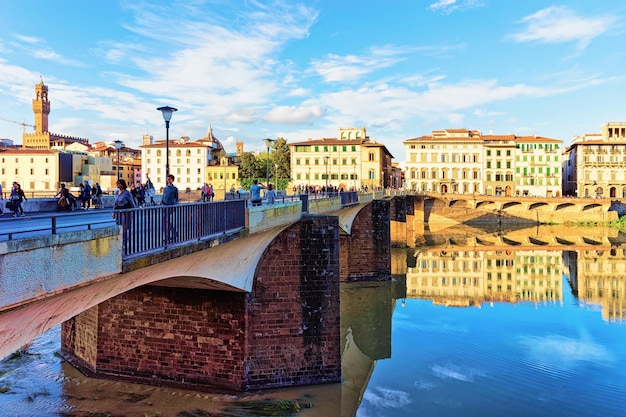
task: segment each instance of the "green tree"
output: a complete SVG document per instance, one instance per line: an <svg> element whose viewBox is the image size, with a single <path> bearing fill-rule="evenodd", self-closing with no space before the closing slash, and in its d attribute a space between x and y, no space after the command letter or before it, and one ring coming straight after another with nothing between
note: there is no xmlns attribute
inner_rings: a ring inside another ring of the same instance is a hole
<svg viewBox="0 0 626 417"><path fill-rule="evenodd" d="M257 161L255 155L251 153L247 152L242 154L241 160L241 164L239 170L240 178L245 179L250 179L257 178Z"/></svg>
<svg viewBox="0 0 626 417"><path fill-rule="evenodd" d="M281 180L277 182L280 189L284 189L291 179L290 154L289 148L286 140L281 137L276 140L273 145L274 151L272 154L272 159L269 163L273 164L274 174L272 177L277 177Z"/></svg>

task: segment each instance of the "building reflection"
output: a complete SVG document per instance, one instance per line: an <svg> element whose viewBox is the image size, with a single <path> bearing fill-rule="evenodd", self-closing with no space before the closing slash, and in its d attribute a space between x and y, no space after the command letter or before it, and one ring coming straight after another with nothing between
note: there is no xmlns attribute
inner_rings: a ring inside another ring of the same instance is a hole
<svg viewBox="0 0 626 417"><path fill-rule="evenodd" d="M616 321L622 322L626 320L626 247L612 247L607 250L584 250L564 252L563 258L569 266L570 274L568 280L574 295L582 302L592 305L601 306L603 320L611 322Z"/></svg>
<svg viewBox="0 0 626 417"><path fill-rule="evenodd" d="M486 302L505 302L514 303L522 301L529 301L537 303L548 302L562 302L562 284L563 265L561 251L543 250L516 250L503 247L496 249L453 250L447 249L418 250L415 254L415 266L407 269L407 297L429 299L438 304L450 306L479 306Z"/></svg>

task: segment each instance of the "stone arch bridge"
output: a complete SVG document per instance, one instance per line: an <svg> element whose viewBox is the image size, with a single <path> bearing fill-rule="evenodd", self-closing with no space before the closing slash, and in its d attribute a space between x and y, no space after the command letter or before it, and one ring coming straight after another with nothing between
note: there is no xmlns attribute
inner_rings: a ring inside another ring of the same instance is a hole
<svg viewBox="0 0 626 417"><path fill-rule="evenodd" d="M390 272L389 202L381 199L325 214L303 215L298 221L248 236L240 236L210 248L173 259L141 259L122 266L119 228L62 235L63 239L48 243L2 242L2 268L14 262L29 266L23 273L30 278L25 289L15 290L19 283L11 281L1 285L13 288L3 296L0 312L0 351L2 358L55 325L62 323L62 352L69 361L89 375L174 386L244 390L341 381L341 361L339 280L389 279ZM61 259L84 259L82 264L73 263L58 268L41 260L52 256ZM46 271L36 269L43 264L51 267ZM77 278L72 282L67 281L67 275Z"/></svg>

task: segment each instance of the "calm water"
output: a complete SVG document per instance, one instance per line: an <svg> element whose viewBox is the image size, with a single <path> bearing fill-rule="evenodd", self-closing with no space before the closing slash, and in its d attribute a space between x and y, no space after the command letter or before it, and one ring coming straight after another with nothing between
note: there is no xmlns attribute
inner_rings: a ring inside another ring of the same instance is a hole
<svg viewBox="0 0 626 417"><path fill-rule="evenodd" d="M626 252L619 246L606 245L601 239L593 239L589 248L565 252L548 246L539 248L476 246L473 239L453 242L394 252L394 283L350 283L342 286L343 383L251 394L244 399L296 399L312 405L297 416L441 416L578 416L626 416ZM9 388L0 397L0 416L84 416L98 412L121 416L189 416L191 411L204 410L205 416L249 414L237 406L239 398L86 378L55 356L59 346L59 327L36 339L25 356L0 362L0 388Z"/></svg>

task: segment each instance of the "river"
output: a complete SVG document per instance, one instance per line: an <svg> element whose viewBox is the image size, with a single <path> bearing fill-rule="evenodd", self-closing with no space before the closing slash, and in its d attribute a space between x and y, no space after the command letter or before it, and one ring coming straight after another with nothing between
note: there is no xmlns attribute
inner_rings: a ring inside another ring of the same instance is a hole
<svg viewBox="0 0 626 417"><path fill-rule="evenodd" d="M182 417L269 415L252 413L264 404L299 403L303 408L293 415L308 417L477 416L602 416L617 417L626 415L626 249L623 236L613 231L532 231L487 232L447 230L426 235L419 247L393 250L392 282L368 282L341 284L343 383L248 393L240 396L190 391L86 378L56 355L60 347L60 328L56 327L34 340L24 352L0 362L0 412L1 416Z"/></svg>

